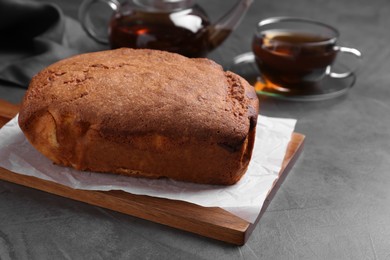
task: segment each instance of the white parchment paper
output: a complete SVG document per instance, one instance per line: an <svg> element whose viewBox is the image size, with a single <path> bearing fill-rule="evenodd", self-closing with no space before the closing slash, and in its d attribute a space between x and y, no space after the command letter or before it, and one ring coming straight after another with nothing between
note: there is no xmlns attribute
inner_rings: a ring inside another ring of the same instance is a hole
<svg viewBox="0 0 390 260"><path fill-rule="evenodd" d="M164 179L153 180L141 178L135 178L112 174L85 172L78 171L70 168L55 165L31 146L20 129L17 122L17 116L0 129L0 166L16 173L32 176L51 181L77 189L92 190L122 190L129 193L141 195L146 195L190 202L206 207L220 207L252 223L256 220L268 193L272 187L273 182L277 179L286 150L296 123L296 119L287 119L266 117L260 115L258 119L257 130L254 149L251 162L245 175L237 184L230 186L202 185L187 183Z"/></svg>

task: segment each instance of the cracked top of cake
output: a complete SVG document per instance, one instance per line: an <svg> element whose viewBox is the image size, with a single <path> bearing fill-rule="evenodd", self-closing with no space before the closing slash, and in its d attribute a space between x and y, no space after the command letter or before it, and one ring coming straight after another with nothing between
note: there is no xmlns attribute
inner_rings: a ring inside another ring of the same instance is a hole
<svg viewBox="0 0 390 260"><path fill-rule="evenodd" d="M97 130L105 138L124 143L128 136L155 133L169 137L174 136L189 136L201 139L213 139L217 142L230 139L228 146L232 146L244 140L249 130L256 122L258 110L258 100L253 87L235 73L223 71L221 66L208 59L190 59L173 53L151 50L119 49L79 55L57 62L38 73L32 80L23 102L19 122L22 128L27 129L32 121L43 113L51 113L55 119L61 114L61 118L71 117L78 123Z"/></svg>

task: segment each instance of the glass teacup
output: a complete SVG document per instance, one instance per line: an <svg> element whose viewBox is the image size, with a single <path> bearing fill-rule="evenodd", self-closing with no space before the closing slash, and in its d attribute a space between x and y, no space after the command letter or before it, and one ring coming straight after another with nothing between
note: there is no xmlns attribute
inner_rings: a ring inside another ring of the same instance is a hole
<svg viewBox="0 0 390 260"><path fill-rule="evenodd" d="M350 76L354 71L348 71L341 73L332 71L332 66L338 54L343 53L350 54L360 59L361 55L360 51L356 49L347 47L342 47L338 45L339 31L332 26L316 21L302 18L286 17L275 17L263 20L258 23L252 44L252 49L255 56L255 60L260 72L265 88L273 89L279 92L301 92L312 87L317 85L326 76L333 78L342 79Z"/></svg>

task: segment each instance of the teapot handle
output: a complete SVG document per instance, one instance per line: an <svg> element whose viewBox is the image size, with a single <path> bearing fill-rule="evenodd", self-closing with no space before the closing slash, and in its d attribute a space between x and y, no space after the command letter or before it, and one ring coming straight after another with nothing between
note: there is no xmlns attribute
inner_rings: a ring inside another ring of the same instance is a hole
<svg viewBox="0 0 390 260"><path fill-rule="evenodd" d="M253 2L253 0L238 0L234 6L214 24L212 29L210 33L210 41L215 48L217 46L225 40L230 33L232 31L238 26L242 19Z"/></svg>
<svg viewBox="0 0 390 260"><path fill-rule="evenodd" d="M107 4L113 11L117 11L120 7L120 3L116 0L84 0L80 6L78 14L79 21L80 21L83 28L89 36L95 40L96 41L103 44L108 44L108 40L106 36L99 35L96 30L97 26L95 25L94 24L91 18L91 7L96 4L100 3Z"/></svg>

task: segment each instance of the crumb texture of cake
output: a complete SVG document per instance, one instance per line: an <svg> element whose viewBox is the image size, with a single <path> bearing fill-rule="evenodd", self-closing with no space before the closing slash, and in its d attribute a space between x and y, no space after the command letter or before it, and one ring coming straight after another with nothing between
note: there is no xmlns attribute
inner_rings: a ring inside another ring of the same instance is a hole
<svg viewBox="0 0 390 260"><path fill-rule="evenodd" d="M157 178L166 177L181 181L209 184L231 185L237 182L245 172L251 157L254 142L259 103L257 96L252 86L239 76L229 71L225 72L221 66L209 59L192 59L176 54L153 50L137 50L124 48L120 49L83 54L59 61L43 70L32 79L23 101L19 115L19 124L26 137L36 149L57 164L81 170L112 173L140 177Z"/></svg>

